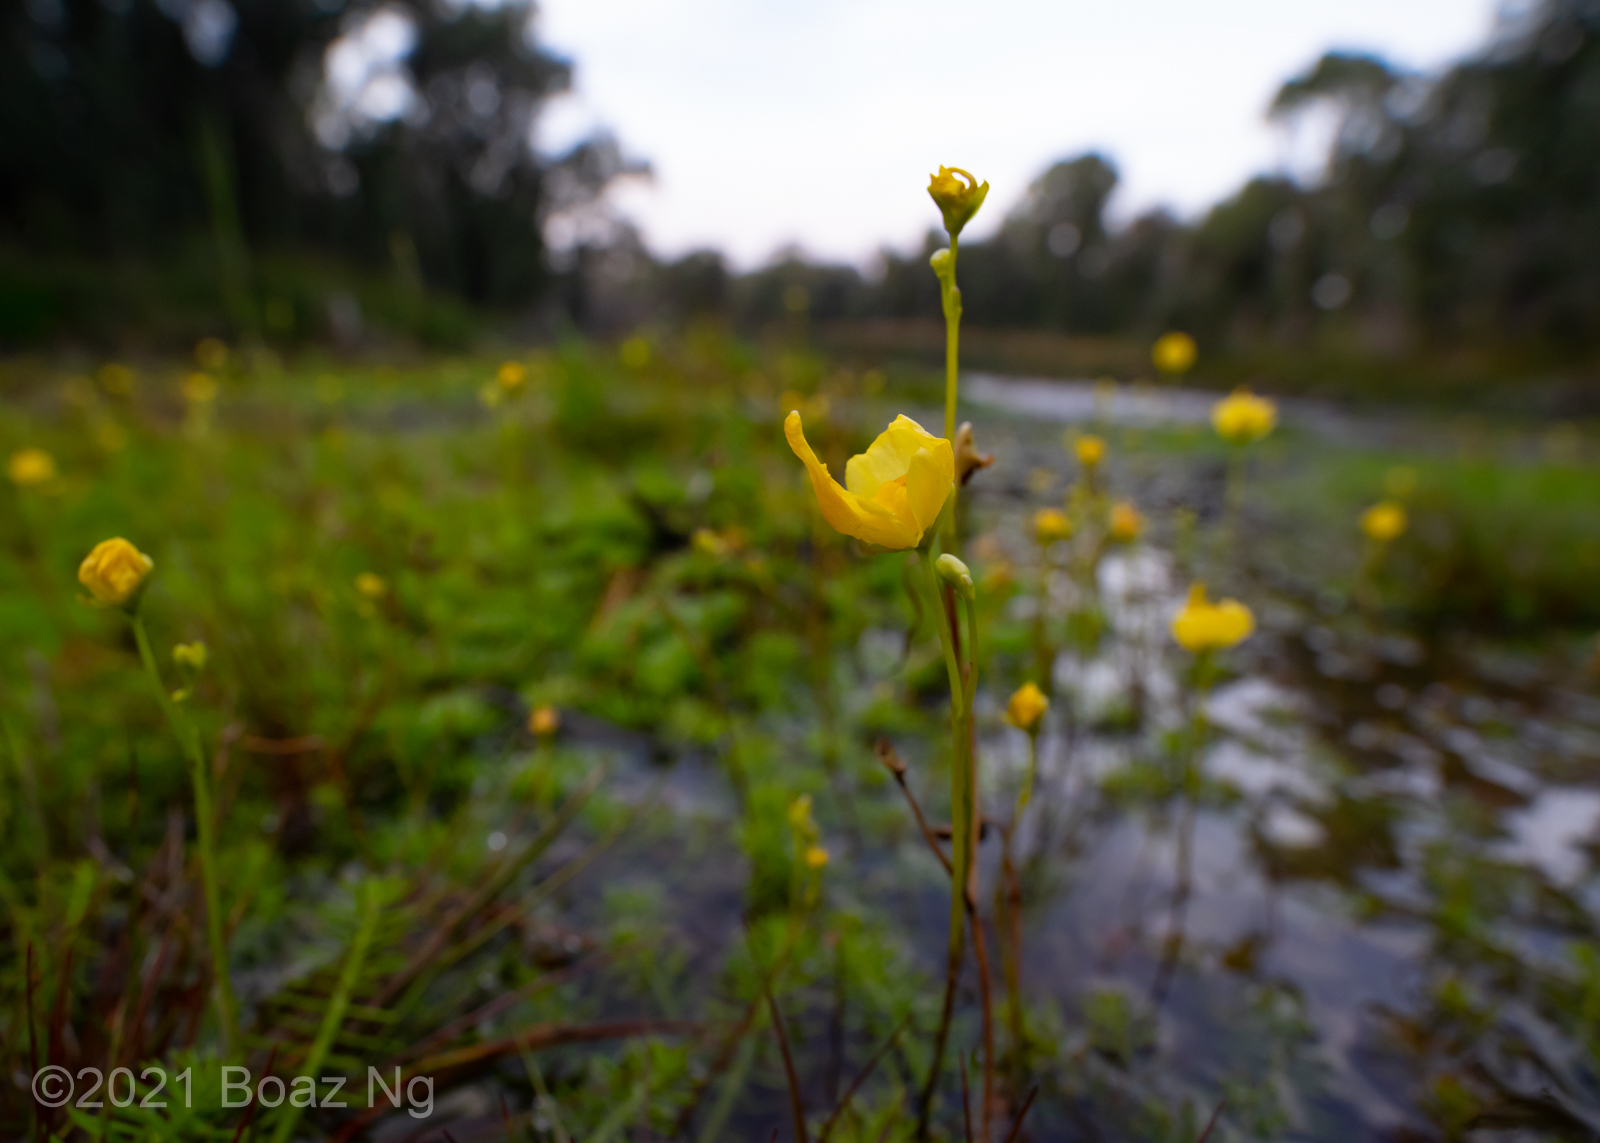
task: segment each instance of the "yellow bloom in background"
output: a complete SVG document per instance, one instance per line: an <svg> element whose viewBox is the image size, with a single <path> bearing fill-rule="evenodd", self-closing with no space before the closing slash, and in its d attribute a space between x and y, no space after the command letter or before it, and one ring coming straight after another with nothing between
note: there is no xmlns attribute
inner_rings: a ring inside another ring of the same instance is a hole
<svg viewBox="0 0 1600 1143"><path fill-rule="evenodd" d="M1232 599L1226 599L1213 603L1207 600L1203 584L1192 585L1185 607L1172 619L1171 628L1174 639L1182 646L1192 652L1229 648L1244 640L1254 631L1254 617L1248 607Z"/></svg>
<svg viewBox="0 0 1600 1143"><path fill-rule="evenodd" d="M641 370L649 364L651 357L651 344L644 336L636 335L624 341L619 348L619 358L628 369Z"/></svg>
<svg viewBox="0 0 1600 1143"><path fill-rule="evenodd" d="M1393 501L1382 501L1363 512L1360 518L1360 524L1363 531L1370 539L1382 543L1390 542L1403 534L1407 527L1408 521L1407 514L1403 506Z"/></svg>
<svg viewBox="0 0 1600 1143"><path fill-rule="evenodd" d="M1255 396L1246 389L1241 388L1217 403L1213 408L1212 421L1217 432L1224 440L1236 445L1248 444L1267 436L1277 424L1277 413L1275 404L1269 400Z"/></svg>
<svg viewBox="0 0 1600 1143"><path fill-rule="evenodd" d="M528 724L530 732L541 738L547 738L553 735L558 731L560 724L559 712L551 705L540 705L530 713Z"/></svg>
<svg viewBox="0 0 1600 1143"><path fill-rule="evenodd" d="M1191 336L1178 330L1161 335L1152 348L1152 362L1161 373L1171 376L1179 376L1191 369L1197 358L1197 345Z"/></svg>
<svg viewBox="0 0 1600 1143"><path fill-rule="evenodd" d="M218 388L216 380L208 373L195 372L189 374L182 383L182 393L185 399L194 404L206 404L216 399Z"/></svg>
<svg viewBox="0 0 1600 1143"><path fill-rule="evenodd" d="M1111 511L1108 532L1113 542L1128 543L1138 538L1144 527L1143 517L1131 503L1121 502L1114 505Z"/></svg>
<svg viewBox="0 0 1600 1143"><path fill-rule="evenodd" d="M40 485L56 479L57 471L53 457L42 449L29 447L10 455L7 465L7 476L18 487L30 487Z"/></svg>
<svg viewBox="0 0 1600 1143"><path fill-rule="evenodd" d="M1036 730L1041 719L1049 707L1049 700L1035 683L1030 681L1023 684L1010 698L1007 708L1006 719L1013 726L1030 733Z"/></svg>
<svg viewBox="0 0 1600 1143"><path fill-rule="evenodd" d="M518 362L512 361L507 361L500 366L496 374L496 381L500 388L508 393L514 392L522 387L526 381L527 373L525 366Z"/></svg>
<svg viewBox="0 0 1600 1143"><path fill-rule="evenodd" d="M130 395L134 384L134 375L131 369L119 363L107 363L98 370L96 376L101 387L108 395L123 397Z"/></svg>
<svg viewBox="0 0 1600 1143"><path fill-rule="evenodd" d="M194 352L196 361L203 370L220 370L227 362L229 354L227 345L218 338L209 337L201 340L196 346Z"/></svg>
<svg viewBox="0 0 1600 1143"><path fill-rule="evenodd" d="M1048 544L1069 538L1074 530L1067 514L1060 510L1051 508L1042 508L1035 513L1033 524L1036 538L1040 544Z"/></svg>
<svg viewBox="0 0 1600 1143"><path fill-rule="evenodd" d="M929 193L941 211L946 231L955 237L977 212L985 200L990 185L986 182L979 184L975 176L960 168L948 168L941 165L937 174L930 175Z"/></svg>
<svg viewBox="0 0 1600 1143"><path fill-rule="evenodd" d="M119 537L99 542L81 563L78 574L79 582L90 591L94 604L102 607L123 606L134 598L153 568L153 561L124 539Z"/></svg>
<svg viewBox="0 0 1600 1143"><path fill-rule="evenodd" d="M370 599L377 599L382 597L388 592L388 584L379 576L370 572L362 572L355 577L354 584L356 589L361 595Z"/></svg>
<svg viewBox="0 0 1600 1143"><path fill-rule="evenodd" d="M805 440L799 411L791 411L785 421L785 435L792 449L807 467L823 518L838 532L888 549L916 548L925 531L936 521L954 485L954 455L950 441L931 435L913 420L901 415L863 453L850 458L846 466L846 486L839 486Z"/></svg>
<svg viewBox="0 0 1600 1143"><path fill-rule="evenodd" d="M811 795L802 794L795 797L791 802L787 810L787 817L791 828L797 831L803 831L811 827L812 803Z"/></svg>
<svg viewBox="0 0 1600 1143"><path fill-rule="evenodd" d="M820 869L828 863L829 857L828 851L824 848L812 845L805 850L805 861L807 866L812 869Z"/></svg>
<svg viewBox="0 0 1600 1143"><path fill-rule="evenodd" d="M173 647L172 656L175 663L189 667L196 671L203 670L208 660L208 649L205 643L198 641L187 644L178 644Z"/></svg>
<svg viewBox="0 0 1600 1143"><path fill-rule="evenodd" d="M1091 469L1099 465L1105 457L1107 447L1103 439L1091 434L1085 434L1076 438L1074 445L1074 451L1081 465Z"/></svg>

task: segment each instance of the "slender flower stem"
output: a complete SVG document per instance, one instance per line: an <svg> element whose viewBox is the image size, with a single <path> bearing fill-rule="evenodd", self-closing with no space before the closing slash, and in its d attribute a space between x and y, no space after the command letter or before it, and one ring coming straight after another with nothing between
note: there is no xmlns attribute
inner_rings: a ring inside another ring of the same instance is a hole
<svg viewBox="0 0 1600 1143"><path fill-rule="evenodd" d="M946 382L945 405L945 438L953 442L955 437L958 388L959 327L961 315L961 304L959 291L955 286L955 267L958 250L958 237L951 233L949 249L949 281L942 293L946 295L942 300L946 326Z"/></svg>
<svg viewBox="0 0 1600 1143"><path fill-rule="evenodd" d="M925 1139L931 1103L941 1070L953 1009L954 995L964 954L965 913L971 866L974 830L971 798L972 784L971 746L972 738L969 671L960 663L952 623L956 619L942 606L941 586L929 548L917 551L933 606L929 610L934 617L950 680L952 755L951 770L952 866L952 892L945 994L929 1074L919 1101L917 1137ZM969 654L972 612L969 607Z"/></svg>
<svg viewBox="0 0 1600 1143"><path fill-rule="evenodd" d="M207 935L217 989L216 1000L222 1030L224 1053L230 1053L237 1040L234 997L232 992L222 928L222 915L216 858L215 824L204 756L197 730L174 703L161 677L141 616L133 614L130 619L143 665L153 685L161 707L187 761L194 793L198 848L206 910Z"/></svg>

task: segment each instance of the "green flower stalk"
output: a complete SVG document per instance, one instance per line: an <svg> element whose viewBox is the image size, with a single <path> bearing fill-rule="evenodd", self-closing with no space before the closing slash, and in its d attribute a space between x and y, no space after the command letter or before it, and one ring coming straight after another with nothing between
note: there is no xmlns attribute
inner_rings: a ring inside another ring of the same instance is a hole
<svg viewBox="0 0 1600 1143"><path fill-rule="evenodd" d="M940 210L950 243L947 249L936 252L929 261L940 282L941 303L946 325L946 358L945 439L954 440L957 428L956 417L958 390L959 329L962 312L961 294L955 280L959 233L981 207L990 188L987 182L979 183L975 176L959 168L947 168L941 165L937 174L930 175L929 194ZM955 517L952 511L945 542L953 546L955 538Z"/></svg>
<svg viewBox="0 0 1600 1143"><path fill-rule="evenodd" d="M158 701L186 759L193 787L202 886L206 904L207 936L217 990L216 999L226 1055L237 1041L235 1007L224 944L216 851L215 822L204 755L198 732L164 684L142 619L141 607L153 561L121 537L100 542L79 567L79 581L90 593L91 606L120 609L130 622L144 668L153 686ZM179 661L198 673L206 659L202 644L183 646Z"/></svg>

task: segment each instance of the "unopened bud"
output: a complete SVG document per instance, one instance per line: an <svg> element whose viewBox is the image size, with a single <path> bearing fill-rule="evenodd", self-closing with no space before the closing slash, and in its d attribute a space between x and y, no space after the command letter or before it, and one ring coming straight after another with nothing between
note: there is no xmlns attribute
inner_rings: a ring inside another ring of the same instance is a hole
<svg viewBox="0 0 1600 1143"><path fill-rule="evenodd" d="M970 602L975 599L976 591L974 581L970 571L966 564L954 555L945 552L935 562L935 568L940 578L965 599Z"/></svg>

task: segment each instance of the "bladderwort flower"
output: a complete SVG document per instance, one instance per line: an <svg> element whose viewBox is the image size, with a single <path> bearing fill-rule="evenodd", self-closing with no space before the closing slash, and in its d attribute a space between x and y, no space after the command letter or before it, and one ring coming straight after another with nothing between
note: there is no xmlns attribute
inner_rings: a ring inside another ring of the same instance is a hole
<svg viewBox="0 0 1600 1143"><path fill-rule="evenodd" d="M1030 681L1025 683L1012 694L1007 704L1006 719L1012 726L1031 734L1037 733L1042 718L1049 708L1049 700L1034 682Z"/></svg>
<svg viewBox="0 0 1600 1143"><path fill-rule="evenodd" d="M1158 338L1152 349L1152 361L1159 372L1172 377L1180 376L1193 367L1197 357L1197 346L1192 336L1180 331L1171 331Z"/></svg>
<svg viewBox="0 0 1600 1143"><path fill-rule="evenodd" d="M153 560L124 539L117 537L98 543L79 566L78 580L90 593L92 606L105 608L118 607L131 612L137 607L141 591L154 567Z"/></svg>
<svg viewBox="0 0 1600 1143"><path fill-rule="evenodd" d="M379 576L370 572L361 572L354 578L354 585L358 593L367 599L376 600L386 595L388 591L388 584Z"/></svg>
<svg viewBox="0 0 1600 1143"><path fill-rule="evenodd" d="M1176 642L1191 652L1198 654L1230 648L1241 642L1255 630L1255 620L1249 608L1233 599L1224 599L1213 603L1207 599L1204 584L1196 583L1191 588L1186 603L1171 622L1171 632Z"/></svg>
<svg viewBox="0 0 1600 1143"><path fill-rule="evenodd" d="M1070 538L1073 533L1073 527L1070 519L1064 511L1052 508L1041 508L1035 514L1033 521L1034 534L1038 544L1047 545Z"/></svg>
<svg viewBox="0 0 1600 1143"><path fill-rule="evenodd" d="M863 453L851 458L846 464L846 484L841 487L805 440L800 412L790 411L784 425L787 442L808 471L822 516L839 533L888 549L901 550L919 547L927 529L937 520L954 486L954 454L949 440L933 436L914 421L901 414Z"/></svg>
<svg viewBox="0 0 1600 1143"><path fill-rule="evenodd" d="M53 481L58 474L53 457L45 450L35 447L28 447L13 453L8 460L6 469L9 480L18 487L36 487Z"/></svg>
<svg viewBox="0 0 1600 1143"><path fill-rule="evenodd" d="M1256 396L1247 389L1240 388L1216 404L1212 412L1212 422L1217 433L1228 443L1238 446L1247 445L1265 437L1276 427L1277 411L1274 402Z"/></svg>
<svg viewBox="0 0 1600 1143"><path fill-rule="evenodd" d="M1091 434L1085 434L1077 437L1074 443L1074 450L1079 462L1085 469L1094 470L1103 460L1106 453L1106 445L1103 439Z"/></svg>
<svg viewBox="0 0 1600 1143"><path fill-rule="evenodd" d="M805 850L805 864L811 869L815 870L823 868L829 862L829 852L821 846L812 845Z"/></svg>
<svg viewBox="0 0 1600 1143"><path fill-rule="evenodd" d="M207 645L199 640L188 644L181 643L174 646L172 652L172 657L175 663L188 668L196 672L202 671L207 664L209 655Z"/></svg>
<svg viewBox="0 0 1600 1143"><path fill-rule="evenodd" d="M1144 521L1142 516L1133 504L1126 502L1120 502L1112 506L1108 527L1108 537L1114 543L1126 544L1135 541L1143 531Z"/></svg>
<svg viewBox="0 0 1600 1143"><path fill-rule="evenodd" d="M527 377L527 370L523 364L513 361L507 361L502 364L497 371L495 380L500 389L509 394L518 391L525 384Z"/></svg>
<svg viewBox="0 0 1600 1143"><path fill-rule="evenodd" d="M560 726L559 712L551 705L541 705L533 708L528 720L529 731L541 740L547 740L556 734Z"/></svg>
<svg viewBox="0 0 1600 1143"><path fill-rule="evenodd" d="M99 542L80 564L78 581L91 592L90 606L121 609L129 621L142 664L173 733L187 761L194 795L197 840L206 908L206 928L225 1054L237 1039L236 1012L228 969L216 856L216 826L207 778L207 767L198 732L182 712L163 682L140 612L143 591L154 568L154 561L120 536ZM197 673L206 658L203 643L174 650L174 659L199 659L191 667ZM187 695L180 689L178 702Z"/></svg>
<svg viewBox="0 0 1600 1143"><path fill-rule="evenodd" d="M962 169L940 165L938 173L931 175L928 192L941 211L946 231L955 238L981 207L989 190L989 184L985 181L980 184L975 176Z"/></svg>
<svg viewBox="0 0 1600 1143"><path fill-rule="evenodd" d="M210 374L202 372L193 372L186 376L181 386L182 394L191 405L206 405L215 400L218 390L217 382Z"/></svg>
<svg viewBox="0 0 1600 1143"><path fill-rule="evenodd" d="M1392 501L1382 501L1365 510L1360 517L1360 528L1370 540L1380 544L1386 544L1396 539L1405 532L1409 522L1406 511L1402 504Z"/></svg>

